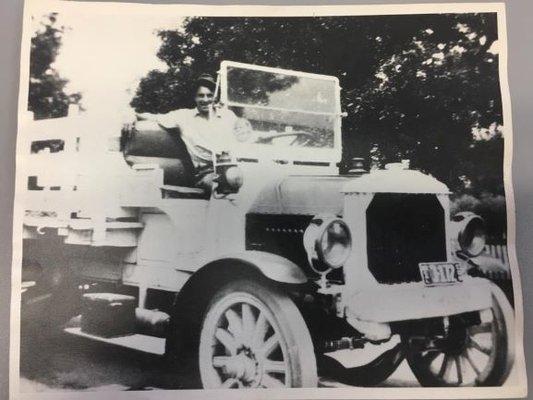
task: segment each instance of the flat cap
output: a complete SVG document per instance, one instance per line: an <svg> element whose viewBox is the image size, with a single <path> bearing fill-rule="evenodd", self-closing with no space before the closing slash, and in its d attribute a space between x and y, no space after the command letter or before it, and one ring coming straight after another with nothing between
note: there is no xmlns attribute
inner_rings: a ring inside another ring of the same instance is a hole
<svg viewBox="0 0 533 400"><path fill-rule="evenodd" d="M209 88L214 91L216 88L216 80L209 74L202 74L197 78L196 82L196 86L204 86Z"/></svg>

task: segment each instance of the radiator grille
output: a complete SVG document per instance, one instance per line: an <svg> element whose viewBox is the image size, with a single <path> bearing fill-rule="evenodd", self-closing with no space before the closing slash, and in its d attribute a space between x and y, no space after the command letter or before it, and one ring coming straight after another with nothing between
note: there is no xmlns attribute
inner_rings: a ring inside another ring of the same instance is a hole
<svg viewBox="0 0 533 400"><path fill-rule="evenodd" d="M369 270L380 283L395 283L421 281L418 266L420 262L446 261L446 240L444 211L436 196L431 194L376 194L367 210L367 246Z"/></svg>

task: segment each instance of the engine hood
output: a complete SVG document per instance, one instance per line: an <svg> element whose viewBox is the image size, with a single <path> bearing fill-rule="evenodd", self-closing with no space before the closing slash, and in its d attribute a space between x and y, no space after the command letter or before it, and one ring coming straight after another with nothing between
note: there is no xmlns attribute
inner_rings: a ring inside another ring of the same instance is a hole
<svg viewBox="0 0 533 400"><path fill-rule="evenodd" d="M314 215L324 213L338 215L342 215L343 209L343 201L344 195L342 189L354 177L332 176L289 176L269 182L259 193L249 210L249 213L272 214L295 214Z"/></svg>
<svg viewBox="0 0 533 400"><path fill-rule="evenodd" d="M343 215L344 194L357 193L414 193L437 194L450 194L449 190L446 185L430 176L414 170L405 170L394 169L390 170L377 170L359 177L347 176L290 176L271 181L261 190L249 209L249 213L270 214L296 214L309 215L324 214Z"/></svg>

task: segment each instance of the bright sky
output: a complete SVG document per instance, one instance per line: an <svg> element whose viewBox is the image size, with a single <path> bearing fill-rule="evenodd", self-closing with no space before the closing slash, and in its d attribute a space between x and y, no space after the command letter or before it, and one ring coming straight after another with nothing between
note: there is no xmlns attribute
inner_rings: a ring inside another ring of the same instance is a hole
<svg viewBox="0 0 533 400"><path fill-rule="evenodd" d="M132 111L128 105L141 78L151 69L165 69L166 65L157 58L156 53L161 43L156 33L157 29L179 28L183 20L179 17L158 17L141 15L95 14L63 13L58 16L58 25L63 25L68 28L64 34L60 52L53 66L61 76L69 80L67 92L82 92L82 103L87 112L100 117L121 118L131 115Z"/></svg>

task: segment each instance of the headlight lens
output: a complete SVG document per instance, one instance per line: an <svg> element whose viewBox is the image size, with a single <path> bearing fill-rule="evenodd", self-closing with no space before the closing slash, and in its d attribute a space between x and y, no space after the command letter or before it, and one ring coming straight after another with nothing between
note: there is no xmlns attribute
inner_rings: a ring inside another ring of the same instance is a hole
<svg viewBox="0 0 533 400"><path fill-rule="evenodd" d="M475 257L481 254L485 248L486 240L485 224L483 219L479 216L473 213L467 212L463 212L454 216L453 221L459 224L457 239L459 245L462 251L469 257Z"/></svg>
<svg viewBox="0 0 533 400"><path fill-rule="evenodd" d="M350 231L346 223L342 220L336 217L328 217L316 216L311 222L304 234L304 245L308 254L310 263L314 270L319 273L327 272L329 269L342 267L347 260L351 252L352 240Z"/></svg>
<svg viewBox="0 0 533 400"><path fill-rule="evenodd" d="M232 189L236 191L243 185L243 174L241 169L237 166L232 166L226 170L225 173L225 177L226 181L231 188Z"/></svg>

